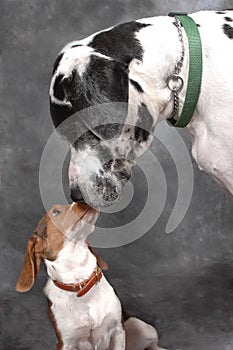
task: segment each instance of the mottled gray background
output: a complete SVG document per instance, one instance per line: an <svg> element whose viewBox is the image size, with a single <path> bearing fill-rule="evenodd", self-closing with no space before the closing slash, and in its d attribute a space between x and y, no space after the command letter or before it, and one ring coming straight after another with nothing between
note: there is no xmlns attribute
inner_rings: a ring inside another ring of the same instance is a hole
<svg viewBox="0 0 233 350"><path fill-rule="evenodd" d="M233 7L233 1L220 1L214 0L204 1L146 0L142 1L132 0L100 0L41 1L31 0L0 0L0 95L1 105L0 154L1 176L0 209L1 216L0 281L1 304L0 308L1 332L0 349L43 350L55 349L55 336L47 316L46 301L41 290L46 281L46 274L43 267L34 289L28 294L20 295L13 290L22 265L27 241L44 210L40 196L38 181L38 172L41 154L48 138L53 129L48 110L48 88L52 64L60 48L68 42L80 38L111 25L137 18L162 14L175 10L192 12L201 9L221 9ZM166 151L154 142L151 148L158 157L166 175L168 187L168 195L164 211L153 229L136 242L119 248L98 250L111 266L107 276L118 292L126 311L144 319L157 327L162 345L171 349L196 350L233 350L233 311L232 246L233 242L232 221L233 202L229 196L214 182L206 175L197 170L197 166L193 163L195 176L194 191L190 207L186 216L175 232L169 235L165 234L165 226L177 194L177 180L175 166ZM134 207L140 206L140 197L144 198L143 177L136 168L134 179L138 195ZM105 214L100 220L101 226L114 222L114 215ZM122 221L128 215L127 210L122 213ZM183 134L189 148L189 139Z"/></svg>

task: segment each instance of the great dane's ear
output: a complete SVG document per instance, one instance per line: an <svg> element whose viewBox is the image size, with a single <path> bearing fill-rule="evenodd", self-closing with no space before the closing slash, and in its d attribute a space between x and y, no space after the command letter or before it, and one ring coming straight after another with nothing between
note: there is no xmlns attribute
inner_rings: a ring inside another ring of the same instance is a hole
<svg viewBox="0 0 233 350"><path fill-rule="evenodd" d="M110 95L109 96L109 100L112 102L128 102L128 65L123 62L112 60L114 61L105 61L104 71L105 73L106 81L106 85Z"/></svg>
<svg viewBox="0 0 233 350"><path fill-rule="evenodd" d="M77 111L92 105L108 102L128 102L128 66L123 62L108 58L96 55L91 55L90 60L85 70L80 78L78 70L73 70L69 78L67 79L63 79L62 84L66 100L70 101L74 109Z"/></svg>
<svg viewBox="0 0 233 350"><path fill-rule="evenodd" d="M74 122L71 117L69 120L69 128L67 128L66 123L63 126L63 121L68 118L73 114L86 108L95 105L111 102L128 102L128 65L123 62L109 58L99 54L91 54L88 62L85 67L75 67L67 74L61 73L56 76L52 84L50 100L50 110L53 121L56 128L60 125L58 131L68 139L73 139L77 125L73 127L71 124L76 122L76 117Z"/></svg>
<svg viewBox="0 0 233 350"><path fill-rule="evenodd" d="M89 242L87 240L88 247L92 254L96 257L98 266L102 269L104 270L108 270L108 265L94 250L91 246Z"/></svg>
<svg viewBox="0 0 233 350"><path fill-rule="evenodd" d="M34 233L28 242L24 263L21 273L16 285L16 291L21 292L25 292L29 291L32 287L34 283L40 268L42 249L42 237L40 237L36 234Z"/></svg>

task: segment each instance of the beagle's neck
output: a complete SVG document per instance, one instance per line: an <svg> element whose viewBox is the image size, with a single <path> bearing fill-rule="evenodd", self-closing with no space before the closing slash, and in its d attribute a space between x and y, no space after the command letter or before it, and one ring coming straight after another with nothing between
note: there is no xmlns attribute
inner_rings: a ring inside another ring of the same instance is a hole
<svg viewBox="0 0 233 350"><path fill-rule="evenodd" d="M52 280L57 280L65 284L72 283L79 283L86 279L88 279L93 272L96 267L97 262L95 257L90 251L86 243L82 242L75 242L71 240L65 242L63 247L60 251L55 261L44 260L47 268L47 272L49 276Z"/></svg>

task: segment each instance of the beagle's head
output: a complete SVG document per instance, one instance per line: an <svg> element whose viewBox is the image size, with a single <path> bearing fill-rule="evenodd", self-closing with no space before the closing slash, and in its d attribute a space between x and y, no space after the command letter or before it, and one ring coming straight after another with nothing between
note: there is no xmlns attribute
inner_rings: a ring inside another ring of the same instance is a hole
<svg viewBox="0 0 233 350"><path fill-rule="evenodd" d="M61 205L55 205L43 216L29 240L27 247L24 264L19 278L16 285L16 290L19 292L25 292L30 290L33 285L40 268L41 261L45 259L50 261L54 261L63 247L66 240L74 240L78 242L82 241L85 242L88 235L94 230L94 226L99 214L98 210L90 207L84 203L74 203L70 205L65 206ZM106 264L102 260L89 246L92 253L96 256L98 264L104 269L106 268Z"/></svg>

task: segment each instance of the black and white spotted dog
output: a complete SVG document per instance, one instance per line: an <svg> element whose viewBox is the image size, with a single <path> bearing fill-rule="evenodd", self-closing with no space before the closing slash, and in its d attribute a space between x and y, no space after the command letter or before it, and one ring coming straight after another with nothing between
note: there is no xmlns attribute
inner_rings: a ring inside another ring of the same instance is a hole
<svg viewBox="0 0 233 350"><path fill-rule="evenodd" d="M71 156L69 174L71 196L74 201L84 200L94 206L109 206L120 198L124 184L130 178L131 170L137 158L150 144L155 125L160 121L169 118L173 110L173 96L167 85L167 81L181 55L181 44L179 40L177 28L174 24L174 18L167 16L142 19L118 25L94 34L84 39L70 43L63 48L55 63L50 90L51 115L56 128L71 116L75 116L72 122L67 122L71 129L67 133L67 126L59 130L71 141ZM233 11L202 11L191 15L199 28L203 49L203 72L201 92L196 110L191 122L186 128L192 138L192 153L200 168L210 174L223 186L233 194ZM180 74L184 81L184 87L180 93L180 111L182 107L186 91L189 59L187 38L182 28L185 48L184 63Z"/></svg>

